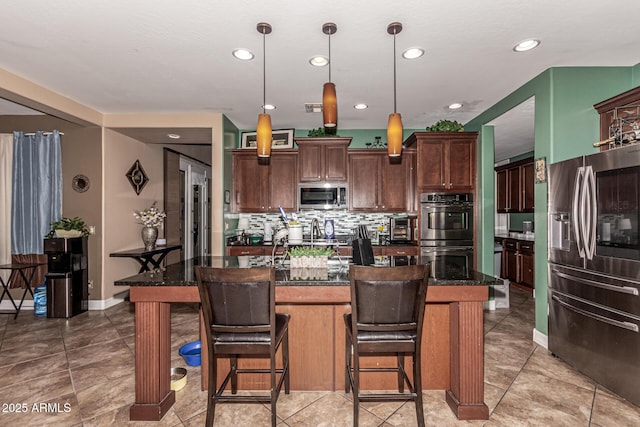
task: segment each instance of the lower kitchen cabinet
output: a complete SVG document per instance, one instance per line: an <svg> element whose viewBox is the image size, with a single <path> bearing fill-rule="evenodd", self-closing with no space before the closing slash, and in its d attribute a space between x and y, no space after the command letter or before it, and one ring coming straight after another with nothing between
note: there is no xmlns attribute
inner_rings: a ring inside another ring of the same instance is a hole
<svg viewBox="0 0 640 427"><path fill-rule="evenodd" d="M269 245L259 245L251 246L240 245L236 246L226 246L226 256L272 256L273 246ZM281 255L284 250L284 246L279 246L276 250L276 255Z"/></svg>
<svg viewBox="0 0 640 427"><path fill-rule="evenodd" d="M533 288L535 287L534 274L534 242L518 242L519 266L519 278L518 282L528 287Z"/></svg>
<svg viewBox="0 0 640 427"><path fill-rule="evenodd" d="M501 277L507 279L513 284L526 289L532 289L535 287L534 272L534 242L514 239L504 239L502 243L503 249L502 256Z"/></svg>
<svg viewBox="0 0 640 427"><path fill-rule="evenodd" d="M382 253L379 255L390 256L418 256L420 253L420 247L416 245L391 245L389 246L382 246Z"/></svg>
<svg viewBox="0 0 640 427"><path fill-rule="evenodd" d="M501 277L507 279L511 282L517 282L517 258L518 260L517 251L517 241L512 239L505 239L502 244L503 248L502 256L502 260Z"/></svg>

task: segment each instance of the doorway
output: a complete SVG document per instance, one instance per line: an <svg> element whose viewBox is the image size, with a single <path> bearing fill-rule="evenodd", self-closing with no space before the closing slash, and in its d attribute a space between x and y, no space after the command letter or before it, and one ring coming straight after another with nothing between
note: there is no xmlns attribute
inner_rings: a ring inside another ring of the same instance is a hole
<svg viewBox="0 0 640 427"><path fill-rule="evenodd" d="M182 233L181 237L183 248L184 259L210 255L211 242L210 217L211 205L210 201L211 187L211 167L188 158L180 156L180 177L181 189L180 212Z"/></svg>

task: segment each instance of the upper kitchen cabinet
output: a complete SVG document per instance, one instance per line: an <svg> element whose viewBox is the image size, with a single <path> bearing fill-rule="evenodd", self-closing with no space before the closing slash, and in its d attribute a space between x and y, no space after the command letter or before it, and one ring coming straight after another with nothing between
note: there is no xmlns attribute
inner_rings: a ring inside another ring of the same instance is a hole
<svg viewBox="0 0 640 427"><path fill-rule="evenodd" d="M416 211L415 170L415 150L404 150L401 157L392 160L388 155L386 150L369 149L349 150L349 211L381 212L411 212Z"/></svg>
<svg viewBox="0 0 640 427"><path fill-rule="evenodd" d="M346 182L348 177L347 167L348 167L347 153L348 147L351 141L352 137L331 137L313 138L309 137L307 138L295 138L298 148L298 160L299 182Z"/></svg>
<svg viewBox="0 0 640 427"><path fill-rule="evenodd" d="M496 194L496 210L500 213L522 213L534 211L534 184L535 174L533 158L528 158L495 168L496 174L497 189Z"/></svg>
<svg viewBox="0 0 640 427"><path fill-rule="evenodd" d="M417 145L417 192L474 192L476 180L476 156L477 132L414 132L405 142L405 146Z"/></svg>
<svg viewBox="0 0 640 427"><path fill-rule="evenodd" d="M593 105L600 117L600 141L606 142L599 146L601 151L609 149L611 143L618 145L637 141L634 125L637 122L640 115L640 109L636 106L640 105L640 86L639 86Z"/></svg>
<svg viewBox="0 0 640 427"><path fill-rule="evenodd" d="M297 152L292 150L272 150L268 164L259 164L255 150L233 150L233 204L235 212L278 212L278 206L282 206L286 211L297 211Z"/></svg>

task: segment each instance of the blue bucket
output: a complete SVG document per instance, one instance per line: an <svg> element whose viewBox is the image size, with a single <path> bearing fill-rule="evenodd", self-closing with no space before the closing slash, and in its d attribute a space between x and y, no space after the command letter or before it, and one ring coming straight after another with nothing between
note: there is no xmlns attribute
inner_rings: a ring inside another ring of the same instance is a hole
<svg viewBox="0 0 640 427"><path fill-rule="evenodd" d="M179 355L183 357L188 366L201 366L201 341L196 341L185 344L179 348Z"/></svg>

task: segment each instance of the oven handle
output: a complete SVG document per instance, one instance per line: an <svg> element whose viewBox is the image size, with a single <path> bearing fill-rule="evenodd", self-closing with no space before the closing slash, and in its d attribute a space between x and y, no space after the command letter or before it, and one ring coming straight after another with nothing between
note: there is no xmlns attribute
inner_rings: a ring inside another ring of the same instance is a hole
<svg viewBox="0 0 640 427"><path fill-rule="evenodd" d="M587 285L601 288L631 295L638 296L639 293L637 288L626 286L620 286L612 285L595 281L588 279L582 278L564 273L561 272L556 269L552 269L552 273L559 277Z"/></svg>
<svg viewBox="0 0 640 427"><path fill-rule="evenodd" d="M581 309L561 300L554 294L551 298L562 306L567 309L595 320L638 333L639 329L638 325L630 322L623 322L612 319Z"/></svg>

